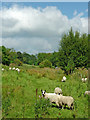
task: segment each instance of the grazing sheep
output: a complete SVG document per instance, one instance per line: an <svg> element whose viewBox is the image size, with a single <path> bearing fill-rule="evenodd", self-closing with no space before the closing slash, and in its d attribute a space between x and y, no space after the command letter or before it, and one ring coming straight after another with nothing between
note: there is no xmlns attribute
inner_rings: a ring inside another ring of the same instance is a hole
<svg viewBox="0 0 90 120"><path fill-rule="evenodd" d="M66 96L60 95L59 100L59 104L60 102L61 106L65 105L64 106L68 105L69 108L73 109L74 108L73 105L74 101L73 97L69 96Z"/></svg>
<svg viewBox="0 0 90 120"><path fill-rule="evenodd" d="M87 78L85 78L85 83L87 80Z"/></svg>
<svg viewBox="0 0 90 120"><path fill-rule="evenodd" d="M19 74L20 70L19 68L18 68L16 68L16 72L17 70Z"/></svg>
<svg viewBox="0 0 90 120"><path fill-rule="evenodd" d="M2 68L2 71L4 71L4 68Z"/></svg>
<svg viewBox="0 0 90 120"><path fill-rule="evenodd" d="M8 69L11 70L11 67Z"/></svg>
<svg viewBox="0 0 90 120"><path fill-rule="evenodd" d="M85 82L84 78L82 78L82 82Z"/></svg>
<svg viewBox="0 0 90 120"><path fill-rule="evenodd" d="M66 81L66 77L64 75L63 78L61 81L64 82Z"/></svg>
<svg viewBox="0 0 90 120"><path fill-rule="evenodd" d="M82 78L82 80L81 78L82 82L86 82L87 80L87 78Z"/></svg>
<svg viewBox="0 0 90 120"><path fill-rule="evenodd" d="M15 70L15 67L13 67L12 70Z"/></svg>
<svg viewBox="0 0 90 120"><path fill-rule="evenodd" d="M58 87L56 87L54 91L54 93L59 95L62 94L62 90Z"/></svg>
<svg viewBox="0 0 90 120"><path fill-rule="evenodd" d="M84 96L86 95L90 95L90 91L85 91Z"/></svg>
<svg viewBox="0 0 90 120"><path fill-rule="evenodd" d="M61 106L59 100L59 96L61 96L54 93L46 93L46 89L45 91L41 90L42 94L43 97L50 100L51 103L56 103L56 104L58 107Z"/></svg>

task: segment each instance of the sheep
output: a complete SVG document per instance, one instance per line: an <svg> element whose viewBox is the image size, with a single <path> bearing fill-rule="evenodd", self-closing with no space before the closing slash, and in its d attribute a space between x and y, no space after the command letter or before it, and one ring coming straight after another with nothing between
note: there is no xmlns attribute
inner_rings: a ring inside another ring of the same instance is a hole
<svg viewBox="0 0 90 120"><path fill-rule="evenodd" d="M74 108L73 105L74 101L73 97L69 96L67 96L59 95L59 102L61 106L66 105L64 106L68 105L69 108L73 109Z"/></svg>
<svg viewBox="0 0 90 120"><path fill-rule="evenodd" d="M81 82L85 82L84 78L80 79L83 81Z"/></svg>
<svg viewBox="0 0 90 120"><path fill-rule="evenodd" d="M4 71L4 68L2 68L2 71Z"/></svg>
<svg viewBox="0 0 90 120"><path fill-rule="evenodd" d="M11 70L11 67L8 69Z"/></svg>
<svg viewBox="0 0 90 120"><path fill-rule="evenodd" d="M20 70L19 68L18 68L16 68L16 72L17 70L19 74Z"/></svg>
<svg viewBox="0 0 90 120"><path fill-rule="evenodd" d="M50 100L50 103L56 103L56 104L59 108L61 105L61 103L59 101L59 96L61 96L54 93L46 93L46 89L45 91L41 90L42 94L43 97Z"/></svg>
<svg viewBox="0 0 90 120"><path fill-rule="evenodd" d="M86 82L87 80L87 78L82 78L82 80L81 78L82 82Z"/></svg>
<svg viewBox="0 0 90 120"><path fill-rule="evenodd" d="M85 83L87 80L87 78L85 78Z"/></svg>
<svg viewBox="0 0 90 120"><path fill-rule="evenodd" d="M54 93L59 95L62 94L62 90L58 87L56 87L54 91Z"/></svg>
<svg viewBox="0 0 90 120"><path fill-rule="evenodd" d="M90 95L90 91L85 91L84 96L86 95Z"/></svg>
<svg viewBox="0 0 90 120"><path fill-rule="evenodd" d="M15 70L15 67L13 67L12 70Z"/></svg>
<svg viewBox="0 0 90 120"><path fill-rule="evenodd" d="M64 82L66 81L66 77L64 75L63 78L61 81Z"/></svg>

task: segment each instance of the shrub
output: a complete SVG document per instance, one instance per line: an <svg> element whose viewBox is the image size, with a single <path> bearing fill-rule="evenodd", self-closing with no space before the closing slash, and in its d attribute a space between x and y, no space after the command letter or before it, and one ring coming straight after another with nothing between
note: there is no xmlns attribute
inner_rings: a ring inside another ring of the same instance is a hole
<svg viewBox="0 0 90 120"><path fill-rule="evenodd" d="M44 67L52 67L52 63L48 60L47 59L43 61L39 64L39 67L43 68Z"/></svg>
<svg viewBox="0 0 90 120"><path fill-rule="evenodd" d="M23 64L19 59L15 59L14 62L17 66L22 66Z"/></svg>
<svg viewBox="0 0 90 120"><path fill-rule="evenodd" d="M40 68L44 68L44 64L42 63L40 63L39 66Z"/></svg>

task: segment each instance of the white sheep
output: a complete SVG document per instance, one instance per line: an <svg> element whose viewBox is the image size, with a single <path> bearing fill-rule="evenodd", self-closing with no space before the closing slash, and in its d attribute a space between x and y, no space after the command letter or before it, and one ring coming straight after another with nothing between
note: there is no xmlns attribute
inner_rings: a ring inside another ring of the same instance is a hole
<svg viewBox="0 0 90 120"><path fill-rule="evenodd" d="M66 77L64 75L63 78L61 81L64 82L66 81Z"/></svg>
<svg viewBox="0 0 90 120"><path fill-rule="evenodd" d="M11 70L11 67L8 69Z"/></svg>
<svg viewBox="0 0 90 120"><path fill-rule="evenodd" d="M19 74L20 70L19 68L18 68L16 68L16 72L17 70Z"/></svg>
<svg viewBox="0 0 90 120"><path fill-rule="evenodd" d="M87 80L87 78L85 78L85 83Z"/></svg>
<svg viewBox="0 0 90 120"><path fill-rule="evenodd" d="M15 67L13 67L12 70L15 70Z"/></svg>
<svg viewBox="0 0 90 120"><path fill-rule="evenodd" d="M56 87L54 91L54 93L59 95L63 93L62 92L61 88L57 87Z"/></svg>
<svg viewBox="0 0 90 120"><path fill-rule="evenodd" d="M59 108L61 106L59 100L59 96L61 96L54 93L46 93L46 89L45 91L41 90L42 94L43 97L50 100L51 103L56 103L56 104Z"/></svg>
<svg viewBox="0 0 90 120"><path fill-rule="evenodd" d="M85 91L84 96L86 95L90 95L90 91Z"/></svg>
<svg viewBox="0 0 90 120"><path fill-rule="evenodd" d="M2 68L2 71L4 71L4 68Z"/></svg>
<svg viewBox="0 0 90 120"><path fill-rule="evenodd" d="M69 96L67 96L59 95L59 102L61 106L65 105L64 106L68 105L69 108L73 109L74 108L73 105L74 101L73 97Z"/></svg>
<svg viewBox="0 0 90 120"><path fill-rule="evenodd" d="M86 82L87 80L87 78L82 78L82 80L81 78L82 82Z"/></svg>
<svg viewBox="0 0 90 120"><path fill-rule="evenodd" d="M85 82L85 79L84 78L80 79L83 81L81 82Z"/></svg>

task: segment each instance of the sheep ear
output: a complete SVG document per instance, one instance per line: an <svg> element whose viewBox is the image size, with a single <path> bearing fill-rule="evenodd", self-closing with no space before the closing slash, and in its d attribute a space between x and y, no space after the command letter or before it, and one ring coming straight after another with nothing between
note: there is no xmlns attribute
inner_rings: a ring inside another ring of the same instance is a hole
<svg viewBox="0 0 90 120"><path fill-rule="evenodd" d="M46 90L45 91L46 93Z"/></svg>
<svg viewBox="0 0 90 120"><path fill-rule="evenodd" d="M42 88L41 91L42 93Z"/></svg>

